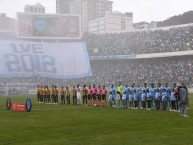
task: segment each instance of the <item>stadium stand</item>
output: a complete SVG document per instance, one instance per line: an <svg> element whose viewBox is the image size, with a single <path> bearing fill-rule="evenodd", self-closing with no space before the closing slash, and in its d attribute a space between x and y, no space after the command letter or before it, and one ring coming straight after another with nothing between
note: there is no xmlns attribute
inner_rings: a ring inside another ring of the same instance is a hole
<svg viewBox="0 0 193 145"><path fill-rule="evenodd" d="M88 34L88 33L83 36L83 40L87 43L88 50L90 55L93 56L97 56L97 55L101 56L106 55L118 55L139 54L154 53L167 52L184 51L193 49L193 26L185 26L187 27L182 27L172 28L168 30L161 30L161 29L153 31L141 31L125 33L117 34L105 34L101 35L93 34Z"/></svg>
<svg viewBox="0 0 193 145"><path fill-rule="evenodd" d="M44 85L50 85L55 84L59 86L64 85L64 86L78 84L102 84L109 85L112 83L116 84L119 80L125 83L136 81L134 82L166 82L176 82L183 81L188 85L192 85L193 71L193 56L175 56L177 57L160 58L129 60L120 59L118 60L91 60L91 64L93 75L94 76L82 79L59 80L55 79L41 78L36 77L19 79L16 78L12 79L6 79L0 78L0 81L2 85L10 82L15 83L19 82L20 83L38 83ZM87 45L89 54L91 56L101 56L122 55L139 54L160 53L167 52L184 51L193 50L193 26L189 26L174 28L167 30L142 31L126 33L116 34L102 34L104 35L91 34L85 33L81 41L85 41ZM5 36L1 34L0 39L13 39L13 35L8 36L7 34L5 38Z"/></svg>
<svg viewBox="0 0 193 145"><path fill-rule="evenodd" d="M56 79L40 78L36 77L32 78L16 79L18 78L12 79L0 79L1 82L7 83L11 82L18 83L16 82L23 83L27 82L30 83L36 83L44 85L50 85L55 84L59 86L63 85L67 86L79 84L104 84L108 86L111 84L116 84L120 81L124 83L124 84L134 82L141 82L141 83L145 82L150 83L155 82L184 82L188 85L191 85L192 80L193 76L193 57L189 56L189 57L184 56L182 57L162 58L158 58L138 60L97 60L91 61L91 65L94 76L81 79L58 80Z"/></svg>

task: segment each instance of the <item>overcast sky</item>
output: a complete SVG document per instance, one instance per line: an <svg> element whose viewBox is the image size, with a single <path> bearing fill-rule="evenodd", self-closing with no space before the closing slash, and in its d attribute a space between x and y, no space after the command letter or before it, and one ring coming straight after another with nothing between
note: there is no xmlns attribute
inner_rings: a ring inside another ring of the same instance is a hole
<svg viewBox="0 0 193 145"><path fill-rule="evenodd" d="M113 8L114 11L129 12L133 12L134 16L134 22L146 21L150 22L151 21L156 21L165 20L165 19L175 15L181 14L186 11L193 10L193 0L112 0L114 1ZM16 17L16 12L23 12L24 10L24 6L27 4L34 4L38 2L39 2L46 7L46 12L49 13L55 13L55 1L57 0L0 0L0 13L5 13L10 17Z"/></svg>

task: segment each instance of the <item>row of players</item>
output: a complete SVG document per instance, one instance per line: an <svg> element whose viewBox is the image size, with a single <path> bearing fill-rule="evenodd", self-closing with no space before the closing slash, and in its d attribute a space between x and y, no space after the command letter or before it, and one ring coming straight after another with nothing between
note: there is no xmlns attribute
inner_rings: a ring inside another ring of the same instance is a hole
<svg viewBox="0 0 193 145"><path fill-rule="evenodd" d="M136 88L134 83L132 83L130 88L126 85L124 88L120 82L118 85L117 91L117 95L115 95L115 90L113 86L111 86L111 88L109 92L110 94L109 98L110 102L110 106L113 106L119 108L120 106L120 101L122 101L122 107L125 108L137 109L138 108L150 110L152 109L161 110L161 106L164 111L170 108L170 111L180 111L180 97L177 92L177 87L175 83L170 88L166 82L163 87L161 83L157 83L157 87L156 89L153 83L148 88L146 82L142 88L139 82Z"/></svg>
<svg viewBox="0 0 193 145"><path fill-rule="evenodd" d="M66 100L69 105L71 100L71 96L72 94L73 105L79 104L80 105L83 103L84 105L88 105L90 106L95 104L100 105L107 106L106 100L107 90L105 86L103 86L103 90L102 88L101 90L99 85L97 89L95 85L94 84L92 89L90 85L87 89L85 84L82 89L78 84L76 88L74 85L72 90L69 89L69 87L66 87L66 89L62 86L60 89L53 85L49 88L48 86L38 86L37 91L37 95L38 103L41 103L58 104L58 97L60 93L61 101L62 104L65 104ZM83 99L83 102L82 101Z"/></svg>
<svg viewBox="0 0 193 145"><path fill-rule="evenodd" d="M155 87L153 83L152 83L149 88L145 82L142 88L139 82L137 86L136 87L134 83L133 82L129 88L126 84L124 88L120 81L117 88L117 91L114 87L114 85L111 85L110 89L107 90L105 86L101 87L99 84L97 88L95 84L93 87L89 86L88 89L85 84L82 89L78 84L77 87L73 86L72 92L67 86L65 90L62 86L60 90L56 86L52 86L50 89L48 86L42 87L43 86L38 86L37 90L37 94L38 102L46 103L50 103L57 104L58 102L58 96L60 93L61 99L61 103L64 104L66 99L68 105L69 104L70 104L71 97L70 97L72 93L72 96L73 104L78 104L98 106L107 106L107 100L106 102L107 93L109 93L109 98L108 98L110 106L113 106L119 108L120 106L120 102L122 102L122 107L125 108L138 108L150 110L153 108L159 110L160 110L161 106L163 111L164 110L170 109L170 111L175 111L179 110L179 103L180 99L179 95L176 95L176 88L177 88L176 84L173 84L170 88L166 82L163 87L161 83L157 83L157 87Z"/></svg>

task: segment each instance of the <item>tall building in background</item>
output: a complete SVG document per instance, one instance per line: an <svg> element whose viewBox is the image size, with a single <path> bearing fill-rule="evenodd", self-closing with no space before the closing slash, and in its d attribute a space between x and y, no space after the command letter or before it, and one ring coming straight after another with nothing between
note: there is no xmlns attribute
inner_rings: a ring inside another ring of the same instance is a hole
<svg viewBox="0 0 193 145"><path fill-rule="evenodd" d="M34 5L25 5L24 10L25 13L45 13L45 7L39 3L38 3Z"/></svg>
<svg viewBox="0 0 193 145"><path fill-rule="evenodd" d="M11 39L16 37L16 20L12 18L7 17L6 14L2 13L0 13L0 39Z"/></svg>
<svg viewBox="0 0 193 145"><path fill-rule="evenodd" d="M89 23L89 32L92 33L102 34L105 33L115 33L128 32L133 30L133 13L125 12L127 13L113 12L106 12L105 16L103 18L99 18L91 21Z"/></svg>
<svg viewBox="0 0 193 145"><path fill-rule="evenodd" d="M88 27L89 21L95 20L96 19L101 18L105 16L105 12L109 11L112 12L112 8L113 2L108 0L73 0L73 1L69 3L70 13L73 14L79 14L81 15L82 27L82 31L84 32L88 32Z"/></svg>
<svg viewBox="0 0 193 145"><path fill-rule="evenodd" d="M69 6L70 2L73 2L75 0L56 0L56 13L59 14L69 14L70 12L70 7Z"/></svg>

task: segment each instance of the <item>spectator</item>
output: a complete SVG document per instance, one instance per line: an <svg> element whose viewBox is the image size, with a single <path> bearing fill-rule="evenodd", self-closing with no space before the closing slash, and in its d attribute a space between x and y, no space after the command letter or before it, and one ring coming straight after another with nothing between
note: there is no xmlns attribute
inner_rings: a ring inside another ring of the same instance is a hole
<svg viewBox="0 0 193 145"><path fill-rule="evenodd" d="M87 44L88 50L90 55L93 56L101 56L106 55L104 56L113 55L118 55L139 54L155 53L166 52L171 52L180 51L193 50L193 26L185 26L187 27L182 27L172 28L168 30L143 31L134 32L130 32L118 34L105 34L101 35L85 33L82 40L86 42Z"/></svg>
<svg viewBox="0 0 193 145"><path fill-rule="evenodd" d="M118 85L118 82L122 82L123 84L127 84L134 81L137 82L145 82L150 83L155 82L184 82L187 84L192 84L193 72L193 64L192 57L182 56L183 57L162 58L158 58L138 60L101 60L91 61L91 65L93 76L91 77L75 79L64 80L44 78L26 78L0 79L1 84L4 84L5 87L7 83L37 83L41 85L48 85L50 86L54 84L58 86L72 86L78 84L82 84L80 85L86 84L90 85L93 84L97 84L109 86L112 84Z"/></svg>

